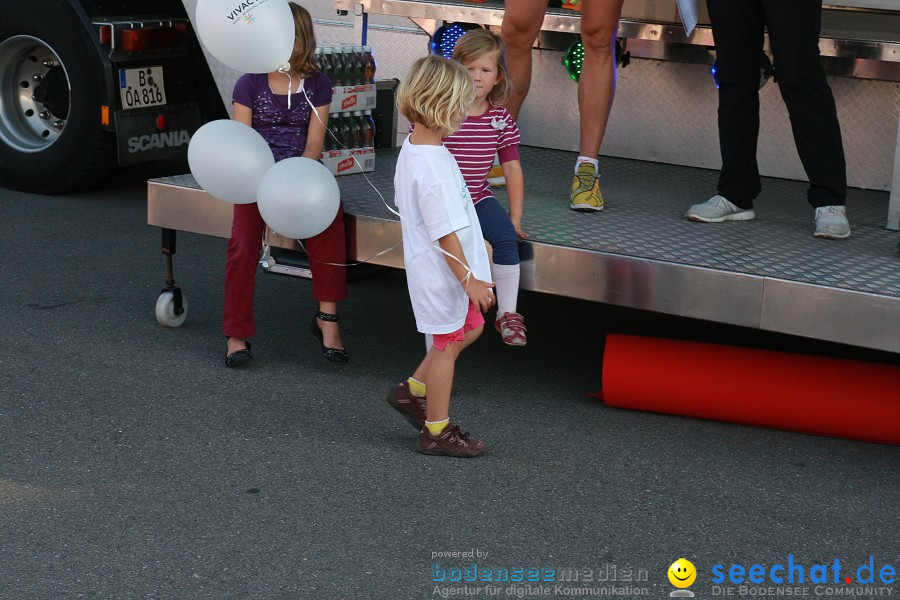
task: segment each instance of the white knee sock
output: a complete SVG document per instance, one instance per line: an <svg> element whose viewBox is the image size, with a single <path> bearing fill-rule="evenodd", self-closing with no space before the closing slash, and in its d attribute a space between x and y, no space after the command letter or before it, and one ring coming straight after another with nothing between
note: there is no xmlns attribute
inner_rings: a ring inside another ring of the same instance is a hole
<svg viewBox="0 0 900 600"><path fill-rule="evenodd" d="M497 301L497 316L501 316L506 312L517 312L517 301L520 277L520 268L518 264L514 265L503 265L492 263L491 269L496 287L495 290Z"/></svg>

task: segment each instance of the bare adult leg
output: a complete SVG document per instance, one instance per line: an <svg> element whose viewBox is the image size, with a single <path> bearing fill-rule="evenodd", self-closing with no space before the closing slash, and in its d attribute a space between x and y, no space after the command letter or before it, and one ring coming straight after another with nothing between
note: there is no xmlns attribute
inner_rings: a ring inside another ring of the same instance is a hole
<svg viewBox="0 0 900 600"><path fill-rule="evenodd" d="M507 61L512 87L506 106L514 119L518 119L521 106L527 95L530 87L532 64L532 50L534 42L540 30L549 0L516 0L506 4L501 30L501 36L507 48Z"/></svg>
<svg viewBox="0 0 900 600"><path fill-rule="evenodd" d="M323 335L323 343L326 347L331 348L343 349L338 322L328 321L317 319L317 323ZM338 302L320 301L318 304L320 312L328 314L338 314Z"/></svg>
<svg viewBox="0 0 900 600"><path fill-rule="evenodd" d="M578 88L578 100L580 115L580 132L579 155L592 158L597 157L605 132L614 96L616 81L615 44L618 21L624 0L594 0L583 3L581 25L585 56Z"/></svg>

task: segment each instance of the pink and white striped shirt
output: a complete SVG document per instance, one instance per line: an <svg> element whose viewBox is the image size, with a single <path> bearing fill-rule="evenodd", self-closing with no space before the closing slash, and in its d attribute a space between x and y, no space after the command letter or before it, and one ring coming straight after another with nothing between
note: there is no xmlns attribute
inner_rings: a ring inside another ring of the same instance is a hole
<svg viewBox="0 0 900 600"><path fill-rule="evenodd" d="M492 195L487 178L493 164L494 155L498 155L500 163L519 159L520 132L510 113L504 107L491 104L486 112L479 116L468 116L458 131L441 140L455 158L464 178L474 204ZM415 128L411 124L410 133Z"/></svg>
<svg viewBox="0 0 900 600"><path fill-rule="evenodd" d="M520 142L520 133L517 125L509 112L504 107L491 104L483 115L467 117L458 131L441 140L455 158L466 182L474 203L492 196L487 178L493 163L494 155L498 154L500 163L519 159L518 147Z"/></svg>

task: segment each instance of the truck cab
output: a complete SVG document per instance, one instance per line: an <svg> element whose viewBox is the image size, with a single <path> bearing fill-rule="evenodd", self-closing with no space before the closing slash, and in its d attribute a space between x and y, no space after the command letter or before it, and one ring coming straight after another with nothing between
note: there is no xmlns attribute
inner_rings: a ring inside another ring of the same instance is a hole
<svg viewBox="0 0 900 600"><path fill-rule="evenodd" d="M183 5L179 0L105 2L96 0L3 0L0 4L0 186L35 193L63 193L89 188L134 165L184 158L191 134L205 121L226 115Z"/></svg>

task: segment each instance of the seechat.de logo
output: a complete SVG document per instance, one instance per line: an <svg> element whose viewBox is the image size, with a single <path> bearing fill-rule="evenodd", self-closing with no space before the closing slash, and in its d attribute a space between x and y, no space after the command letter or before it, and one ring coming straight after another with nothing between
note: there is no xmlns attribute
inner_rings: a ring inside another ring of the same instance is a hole
<svg viewBox="0 0 900 600"><path fill-rule="evenodd" d="M727 581L733 584L751 583L756 584L766 584L770 582L776 584L844 584L848 585L891 584L896 580L896 568L889 564L877 564L873 555L868 561L855 568L851 567L845 571L839 559L808 565L796 561L791 553L785 562L768 565L756 564L746 566L742 564L732 564L729 568L722 564L717 564L712 567L712 582L717 585Z"/></svg>

